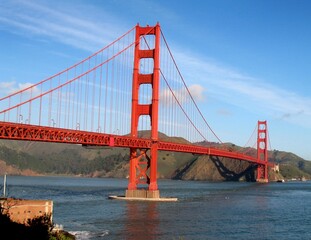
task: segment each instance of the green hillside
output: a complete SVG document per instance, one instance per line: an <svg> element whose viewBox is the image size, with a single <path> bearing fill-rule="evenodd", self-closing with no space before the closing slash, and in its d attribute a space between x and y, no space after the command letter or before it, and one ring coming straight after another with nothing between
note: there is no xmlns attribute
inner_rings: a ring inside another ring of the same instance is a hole
<svg viewBox="0 0 311 240"><path fill-rule="evenodd" d="M51 143L0 140L0 174L6 172L13 174L25 174L26 169L39 174L46 174L55 175L59 174L66 175L76 175L96 177L127 177L129 165L129 150L122 148L96 147L87 148L77 145ZM158 160L158 166L159 178L169 178L191 180L249 180L254 170L249 163L237 160L194 155L184 153L159 151ZM269 153L269 161L280 164L280 175L276 176L271 174L272 179L284 178L288 179L305 177L311 179L311 162L303 159L291 153L274 150ZM202 142L198 145L220 147L233 151L237 151L249 154L255 156L257 150L249 148L242 148L230 143L226 143L220 146L216 143ZM159 133L160 139L164 141L172 141L180 143L189 143L181 138L171 138L161 133ZM143 131L139 133L140 137L147 137L151 132Z"/></svg>

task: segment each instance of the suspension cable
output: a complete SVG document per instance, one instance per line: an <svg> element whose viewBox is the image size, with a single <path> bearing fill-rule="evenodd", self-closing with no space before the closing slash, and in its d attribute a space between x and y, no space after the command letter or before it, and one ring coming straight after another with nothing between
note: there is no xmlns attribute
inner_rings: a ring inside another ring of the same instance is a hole
<svg viewBox="0 0 311 240"><path fill-rule="evenodd" d="M64 70L58 73L53 75L48 78L41 81L26 88L20 90L4 97L2 98L0 98L0 101L2 101L6 99L28 90L39 85L48 81L66 72L87 61L98 54L111 46L134 30L136 26L135 26L111 43L94 53L88 57L79 62Z"/></svg>
<svg viewBox="0 0 311 240"><path fill-rule="evenodd" d="M163 38L163 39L171 57L173 62L180 77L191 99L200 115L207 126L220 143L223 143L220 139L212 129L208 123L207 122L202 113L198 107L186 84L182 75L180 71L174 58L166 40L162 31L161 29L161 34Z"/></svg>

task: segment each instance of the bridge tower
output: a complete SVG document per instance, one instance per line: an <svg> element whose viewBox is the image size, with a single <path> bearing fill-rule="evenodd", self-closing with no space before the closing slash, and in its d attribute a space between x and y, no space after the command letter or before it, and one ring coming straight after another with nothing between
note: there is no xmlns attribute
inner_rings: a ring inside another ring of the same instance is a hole
<svg viewBox="0 0 311 240"><path fill-rule="evenodd" d="M158 145L158 112L159 90L160 52L160 26L158 23L156 26L150 27L151 26L144 27L136 26L136 41L134 53L134 64L132 88L132 102L131 125L131 137L135 138L138 137L138 130L139 116L146 115L150 117L151 131L151 146L147 149L143 149L135 147L130 147L130 167L128 188L126 191L126 197L159 198L160 196L157 183L157 167ZM139 104L139 89L142 84L150 84L152 89L152 98L150 104ZM140 69L145 61L140 61L143 59L148 59L148 58L153 60L153 72L148 74L141 73ZM144 35L154 35L150 38L154 40L153 49L141 49L141 43L144 39L141 37ZM140 189L136 188L141 184L148 185L148 189Z"/></svg>
<svg viewBox="0 0 311 240"><path fill-rule="evenodd" d="M264 182L264 183L268 182L268 158L267 143L268 139L267 130L267 121L258 121L258 125L257 144L257 157L258 161L262 161L262 164L257 166L257 182Z"/></svg>

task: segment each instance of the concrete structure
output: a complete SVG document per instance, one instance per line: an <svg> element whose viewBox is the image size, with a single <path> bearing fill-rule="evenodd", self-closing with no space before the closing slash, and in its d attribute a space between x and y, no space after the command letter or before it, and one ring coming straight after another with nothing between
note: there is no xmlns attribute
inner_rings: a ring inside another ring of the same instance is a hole
<svg viewBox="0 0 311 240"><path fill-rule="evenodd" d="M272 168L271 166L271 170L278 173L279 172L280 172L279 164L275 164Z"/></svg>
<svg viewBox="0 0 311 240"><path fill-rule="evenodd" d="M6 198L2 198L0 201L1 208L3 209L3 213L4 213L9 215L11 220L15 222L22 223L27 223L27 220L42 216L46 214L51 216L51 220L52 222L53 210L53 201L49 200L28 200L22 199Z"/></svg>
<svg viewBox="0 0 311 240"><path fill-rule="evenodd" d="M126 190L126 192L125 196L129 198L160 198L160 195L159 190L154 190L154 191L143 189L137 189L135 190Z"/></svg>
<svg viewBox="0 0 311 240"><path fill-rule="evenodd" d="M178 198L161 198L149 197L149 198L144 196L140 197L134 196L136 197L119 196L109 196L109 199L116 200L136 201L142 201L163 202L174 202L178 201ZM149 191L147 190L146 190L147 192Z"/></svg>

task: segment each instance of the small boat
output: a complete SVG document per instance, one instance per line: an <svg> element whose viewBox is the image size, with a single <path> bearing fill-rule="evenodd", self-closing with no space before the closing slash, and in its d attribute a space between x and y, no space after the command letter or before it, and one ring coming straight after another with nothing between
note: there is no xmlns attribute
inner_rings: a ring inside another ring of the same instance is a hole
<svg viewBox="0 0 311 240"><path fill-rule="evenodd" d="M276 181L279 182L284 183L286 181L284 179L280 179Z"/></svg>

